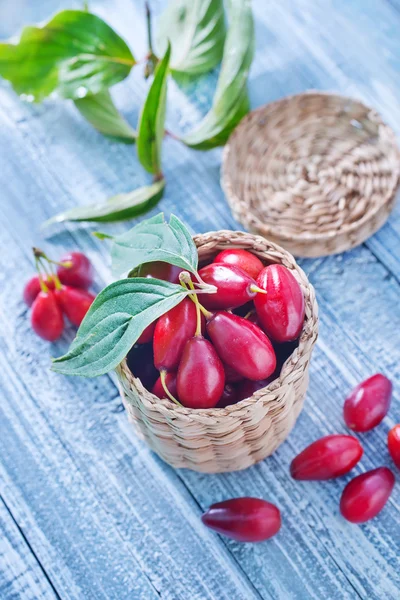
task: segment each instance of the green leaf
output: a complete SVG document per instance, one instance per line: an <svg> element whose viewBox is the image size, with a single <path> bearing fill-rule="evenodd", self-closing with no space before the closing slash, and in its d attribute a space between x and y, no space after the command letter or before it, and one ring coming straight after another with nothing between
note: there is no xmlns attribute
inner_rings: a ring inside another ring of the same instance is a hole
<svg viewBox="0 0 400 600"><path fill-rule="evenodd" d="M165 222L163 212L153 217L140 223L127 232L119 236L115 237L111 252L113 273L117 278L127 273L144 263L156 261L162 261L175 265L193 273L197 271L198 261L197 249L189 232L182 222L172 214L169 223Z"/></svg>
<svg viewBox="0 0 400 600"><path fill-rule="evenodd" d="M250 0L231 0L229 14L229 27L225 45L221 69L212 106L209 112L195 129L181 139L187 145L196 149L206 150L224 144L232 131L248 111L249 107L247 92L247 79L254 53L254 26Z"/></svg>
<svg viewBox="0 0 400 600"><path fill-rule="evenodd" d="M33 100L40 101L53 92L65 98L79 99L89 94L96 94L124 79L130 72L135 60L127 44L102 19L86 11L72 10L64 10L57 14L46 24L41 27L29 26L24 29L18 44L4 43L0 45L0 75L11 82L16 92L24 95Z"/></svg>
<svg viewBox="0 0 400 600"><path fill-rule="evenodd" d="M84 98L75 100L75 104L83 117L101 133L116 140L127 143L134 143L138 134L124 119L114 104L109 90L105 90L94 95L89 95Z"/></svg>
<svg viewBox="0 0 400 600"><path fill-rule="evenodd" d="M186 290L181 286L156 279L142 278L118 280L99 293L81 324L76 337L67 354L54 360L53 370L66 375L78 375L88 377L94 377L108 372L115 368L127 354L145 328L163 314L181 302L187 294Z"/></svg>
<svg viewBox="0 0 400 600"><path fill-rule="evenodd" d="M225 26L223 0L174 0L168 4L158 23L159 29L157 39L161 54L165 51L169 40L171 40L172 52L170 65L173 72L194 75L206 73L218 65L222 59L225 35Z"/></svg>
<svg viewBox="0 0 400 600"><path fill-rule="evenodd" d="M138 156L141 163L146 170L153 174L160 174L161 170L161 147L164 134L164 127L166 106L167 88L167 77L171 48L169 44L167 50L163 58L156 68L155 74L139 118L137 145Z"/></svg>
<svg viewBox="0 0 400 600"><path fill-rule="evenodd" d="M150 185L139 188L129 193L123 194L119 194L110 198L105 202L101 202L86 206L80 206L59 214L55 216L43 223L42 228L46 227L52 224L68 221L83 221L112 222L124 220L133 218L145 213L156 205L162 197L165 185L165 180L163 179Z"/></svg>

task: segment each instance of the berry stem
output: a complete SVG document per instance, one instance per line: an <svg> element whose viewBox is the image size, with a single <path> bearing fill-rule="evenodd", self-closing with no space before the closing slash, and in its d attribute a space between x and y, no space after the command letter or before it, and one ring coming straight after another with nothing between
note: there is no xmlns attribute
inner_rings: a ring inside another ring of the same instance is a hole
<svg viewBox="0 0 400 600"><path fill-rule="evenodd" d="M166 377L167 371L163 369L163 370L160 371L160 378L162 386L165 392L169 399L179 406L182 406L180 402L170 393L166 384Z"/></svg>
<svg viewBox="0 0 400 600"><path fill-rule="evenodd" d="M267 291L261 288L260 287L253 284L249 286L249 288L251 292L258 293L267 294Z"/></svg>

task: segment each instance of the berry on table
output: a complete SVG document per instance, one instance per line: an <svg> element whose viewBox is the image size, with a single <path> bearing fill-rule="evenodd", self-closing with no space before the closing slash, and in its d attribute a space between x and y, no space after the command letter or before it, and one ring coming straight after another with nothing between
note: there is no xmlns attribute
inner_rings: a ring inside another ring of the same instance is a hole
<svg viewBox="0 0 400 600"><path fill-rule="evenodd" d="M378 373L365 380L355 387L345 401L344 406L344 419L347 426L354 431L361 432L365 432L370 430L377 426L383 419L389 410L391 400L392 388L392 384L388 378L382 374Z"/></svg>
<svg viewBox="0 0 400 600"><path fill-rule="evenodd" d="M70 322L75 326L79 327L95 298L93 294L84 289L72 287L72 286L63 285L60 289L56 289L55 292L56 298L60 306Z"/></svg>
<svg viewBox="0 0 400 600"><path fill-rule="evenodd" d="M308 446L292 460L290 467L291 476L295 479L300 480L325 480L341 476L350 471L359 461L363 454L363 449L359 441L352 436L336 434L323 437Z"/></svg>
<svg viewBox="0 0 400 600"><path fill-rule="evenodd" d="M347 520L353 523L363 523L375 517L384 507L390 496L394 486L395 478L390 469L386 467L380 467L357 476L348 483L343 491L340 502L340 510L343 517Z"/></svg>
<svg viewBox="0 0 400 600"><path fill-rule="evenodd" d="M235 498L214 504L201 516L204 525L234 540L241 542L260 542L268 539L275 535L279 530L281 526L281 517L279 509L273 504L262 499L249 497L244 497L240 498Z"/></svg>
<svg viewBox="0 0 400 600"><path fill-rule="evenodd" d="M91 263L85 254L77 251L70 252L62 256L58 264L57 273L59 280L64 284L70 286L87 289L93 282L93 268Z"/></svg>
<svg viewBox="0 0 400 600"><path fill-rule="evenodd" d="M389 431L388 436L388 449L392 459L396 466L400 469L400 424L397 424Z"/></svg>
<svg viewBox="0 0 400 600"><path fill-rule="evenodd" d="M51 289L47 292L41 290L33 302L31 314L31 325L36 334L45 340L53 342L61 336L64 328L64 322L61 309L57 302L55 294Z"/></svg>

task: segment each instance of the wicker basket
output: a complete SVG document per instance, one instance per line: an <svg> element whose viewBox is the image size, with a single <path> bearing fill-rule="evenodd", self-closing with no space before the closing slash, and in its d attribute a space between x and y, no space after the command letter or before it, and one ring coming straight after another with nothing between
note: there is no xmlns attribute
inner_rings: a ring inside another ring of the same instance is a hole
<svg viewBox="0 0 400 600"><path fill-rule="evenodd" d="M140 380L132 375L125 360L117 369L122 398L130 419L141 436L158 455L174 467L186 467L197 471L213 473L244 469L267 457L285 440L301 411L308 383L308 367L313 347L316 341L318 325L317 306L314 290L292 256L283 249L259 236L240 232L221 231L195 236L195 242L198 248L200 263L208 262L222 249L234 247L249 249L265 263L281 263L290 269L300 284L305 297L305 323L298 347L284 364L280 376L267 387L258 391L250 398L225 408L196 410L177 406L168 400L161 400L144 388Z"/></svg>
<svg viewBox="0 0 400 600"><path fill-rule="evenodd" d="M221 182L235 217L248 229L282 245L295 255L313 257L337 253L357 246L374 233L384 224L393 206L400 173L400 154L393 131L384 123L376 112L357 101L337 95L314 92L307 92L263 106L247 115L233 133L225 147Z"/></svg>

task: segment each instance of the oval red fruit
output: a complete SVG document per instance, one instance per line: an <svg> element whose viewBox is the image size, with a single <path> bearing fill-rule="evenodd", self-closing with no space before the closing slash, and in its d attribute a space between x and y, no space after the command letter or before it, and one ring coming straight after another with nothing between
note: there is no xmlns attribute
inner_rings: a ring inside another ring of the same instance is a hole
<svg viewBox="0 0 400 600"><path fill-rule="evenodd" d="M254 279L252 278L240 268L223 264L212 263L200 269L199 275L204 282L217 287L217 292L210 294L201 294L200 302L209 310L235 308L244 304L255 297L257 292L252 290L252 286L257 287Z"/></svg>
<svg viewBox="0 0 400 600"><path fill-rule="evenodd" d="M352 436L338 434L336 435L329 435L319 439L307 447L299 454L294 458L290 466L290 473L293 478L299 480L325 480L341 476L348 472L358 463L362 456L363 452L362 446L358 440Z"/></svg>
<svg viewBox="0 0 400 600"><path fill-rule="evenodd" d="M186 407L198 409L215 407L222 395L224 389L225 379L223 366L212 344L200 335L192 338L186 343L179 366L177 378L177 389L180 402Z"/></svg>
<svg viewBox="0 0 400 600"><path fill-rule="evenodd" d="M165 376L165 383L167 388L171 395L178 399L177 388L177 380L176 382L177 377L176 373L167 372ZM159 376L152 389L152 393L161 399L167 398L167 395L165 391L161 382L161 378Z"/></svg>
<svg viewBox="0 0 400 600"><path fill-rule="evenodd" d="M262 270L257 279L257 285L268 292L265 294L257 294L254 301L261 325L265 332L276 342L282 343L295 340L300 334L303 326L305 314L305 305L303 293L298 282L290 271L282 265L274 264L266 267Z"/></svg>
<svg viewBox="0 0 400 600"><path fill-rule="evenodd" d="M281 517L279 509L273 504L262 499L249 497L241 497L228 500L214 504L202 515L202 522L208 527L230 538L240 542L260 542L268 539L275 535L279 530L281 526Z"/></svg>
<svg viewBox="0 0 400 600"><path fill-rule="evenodd" d="M138 277L155 278L159 279L173 283L179 283L179 275L183 269L177 266L167 263L160 261L155 261L143 264L139 268L137 275Z"/></svg>
<svg viewBox="0 0 400 600"><path fill-rule="evenodd" d="M41 291L40 280L38 275L35 275L27 282L24 288L23 293L23 299L26 304L30 307L33 303L40 291ZM54 290L54 280L45 278L43 280L46 286L50 290Z"/></svg>
<svg viewBox="0 0 400 600"><path fill-rule="evenodd" d="M354 431L361 432L369 431L381 422L389 410L392 391L392 385L389 379L381 374L376 374L357 385L344 402L344 419L348 427Z"/></svg>
<svg viewBox="0 0 400 600"><path fill-rule="evenodd" d="M382 510L390 496L394 486L395 478L390 469L386 467L380 467L357 476L348 483L343 491L340 502L340 509L341 513L345 519L353 523L363 523L373 518Z"/></svg>
<svg viewBox="0 0 400 600"><path fill-rule="evenodd" d="M159 318L155 327L153 339L154 363L157 369L162 370L173 371L177 370L186 342L195 335L197 320L195 304L189 299L185 298L182 302Z"/></svg>
<svg viewBox="0 0 400 600"><path fill-rule="evenodd" d="M93 267L86 255L80 252L69 252L61 257L60 262L65 263L70 263L69 267L58 266L57 270L57 274L61 282L66 285L86 289L93 283Z"/></svg>
<svg viewBox="0 0 400 600"><path fill-rule="evenodd" d="M79 327L95 298L95 295L82 288L77 288L69 286L63 285L61 289L55 292L57 300L68 319L75 326Z"/></svg>
<svg viewBox="0 0 400 600"><path fill-rule="evenodd" d="M392 459L396 466L400 469L400 424L396 424L389 432L388 437L388 448Z"/></svg>
<svg viewBox="0 0 400 600"><path fill-rule="evenodd" d="M220 252L213 260L214 263L221 263L232 266L232 265L240 268L251 277L255 280L263 268L263 264L259 258L247 250L241 249L227 249Z"/></svg>
<svg viewBox="0 0 400 600"><path fill-rule="evenodd" d="M155 321L146 327L138 339L136 343L139 344L145 344L150 343L153 339L153 337L156 325L156 321Z"/></svg>
<svg viewBox="0 0 400 600"><path fill-rule="evenodd" d="M40 291L33 303L31 314L31 325L36 334L47 341L56 341L61 335L64 328L64 322L61 309L56 299L55 293L52 290L47 293Z"/></svg>
<svg viewBox="0 0 400 600"><path fill-rule="evenodd" d="M247 320L232 313L222 311L214 313L206 325L207 332L223 362L247 379L258 380L267 378L274 372L276 365L276 358L272 344L264 332L255 325Z"/></svg>

